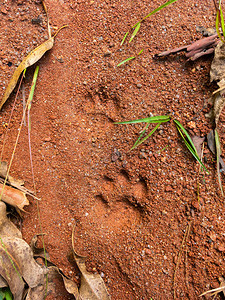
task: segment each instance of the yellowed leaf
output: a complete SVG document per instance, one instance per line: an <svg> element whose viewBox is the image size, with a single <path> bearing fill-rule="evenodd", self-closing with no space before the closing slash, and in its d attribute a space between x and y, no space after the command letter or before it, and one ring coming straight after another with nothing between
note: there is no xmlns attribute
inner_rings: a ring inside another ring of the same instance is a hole
<svg viewBox="0 0 225 300"><path fill-rule="evenodd" d="M0 194L2 193L2 199L5 202L9 204L22 210L25 205L29 205L29 202L24 192L21 191L17 189L15 189L9 186L5 185L3 192L3 194L2 192L3 186L3 184L0 184Z"/></svg>
<svg viewBox="0 0 225 300"><path fill-rule="evenodd" d="M22 72L28 67L34 64L44 55L46 51L50 50L53 47L54 43L54 37L49 38L49 39L33 50L26 56L17 68L14 73L7 87L0 104L0 110L14 89Z"/></svg>
<svg viewBox="0 0 225 300"><path fill-rule="evenodd" d="M87 271L85 263L86 259L86 257L82 256L75 252L74 243L74 232L75 228L74 227L72 234L72 241L73 255L76 263L81 273L81 282L79 290L79 295L82 300L110 300L111 298L107 290L103 280L101 276L98 274L94 274Z"/></svg>

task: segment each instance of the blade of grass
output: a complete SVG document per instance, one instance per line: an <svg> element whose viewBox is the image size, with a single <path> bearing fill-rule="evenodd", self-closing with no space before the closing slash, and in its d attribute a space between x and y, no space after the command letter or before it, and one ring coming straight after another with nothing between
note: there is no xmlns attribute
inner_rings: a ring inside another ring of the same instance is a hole
<svg viewBox="0 0 225 300"><path fill-rule="evenodd" d="M4 292L5 294L5 299L8 300L13 300L13 297L11 292L9 288L5 288Z"/></svg>
<svg viewBox="0 0 225 300"><path fill-rule="evenodd" d="M197 151L192 141L191 142L192 146L191 144L190 146L189 139L191 140L190 136L188 134L184 128L183 128L187 134L187 135L185 134L188 139L188 142L186 139L181 129L174 120L175 123L179 133L180 133L181 136L186 146L193 156L200 164L205 170L208 174L209 173L205 166L204 165L201 161L197 153ZM177 119L176 121L178 122ZM183 127L181 124L180 125Z"/></svg>
<svg viewBox="0 0 225 300"><path fill-rule="evenodd" d="M137 54L140 55L143 51L145 49L139 50L141 51Z"/></svg>
<svg viewBox="0 0 225 300"><path fill-rule="evenodd" d="M133 146L130 150L131 150L135 148L137 144L140 140L144 134L147 130L150 125L150 123L148 123L144 128L142 132L141 132L139 137Z"/></svg>
<svg viewBox="0 0 225 300"><path fill-rule="evenodd" d="M150 133L140 141L135 143L134 146L129 150L132 150L140 145L150 137L157 129L161 124L161 123L162 122L158 123Z"/></svg>
<svg viewBox="0 0 225 300"><path fill-rule="evenodd" d="M220 165L219 161L221 153L221 149L220 144L219 135L217 129L214 130L215 134L215 138L216 150L217 166L217 172L219 185L221 192L222 196L224 196L223 189L221 181L220 170Z"/></svg>
<svg viewBox="0 0 225 300"><path fill-rule="evenodd" d="M141 23L138 23L133 32L129 41L130 44L131 42L138 32L140 28Z"/></svg>
<svg viewBox="0 0 225 300"><path fill-rule="evenodd" d="M220 22L220 10L218 9L216 13L216 30L219 38L223 43L224 41L224 40L221 35L220 32L219 28Z"/></svg>
<svg viewBox="0 0 225 300"><path fill-rule="evenodd" d="M222 9L220 5L220 21L223 34L224 39L225 37L225 32L224 19Z"/></svg>
<svg viewBox="0 0 225 300"><path fill-rule="evenodd" d="M191 138L186 130L183 126L179 121L175 119L174 121L176 125L180 128L183 133L184 133L193 149L198 156L197 151L195 147Z"/></svg>
<svg viewBox="0 0 225 300"><path fill-rule="evenodd" d="M127 124L144 123L153 123L166 122L170 121L171 118L172 117L164 115L166 116L156 116L140 119L128 121L116 122L113 123L115 124Z"/></svg>
<svg viewBox="0 0 225 300"><path fill-rule="evenodd" d="M135 27L143 21L149 17L162 9L171 4L177 1L178 0L169 0L169 1L160 6L151 12L137 23L133 26L131 27L133 28Z"/></svg>
<svg viewBox="0 0 225 300"><path fill-rule="evenodd" d="M133 59L135 59L135 56L131 56L133 57L130 57L119 63L117 66L118 67Z"/></svg>
<svg viewBox="0 0 225 300"><path fill-rule="evenodd" d="M121 42L120 46L122 46L125 41L126 38L129 32L130 31L126 32Z"/></svg>

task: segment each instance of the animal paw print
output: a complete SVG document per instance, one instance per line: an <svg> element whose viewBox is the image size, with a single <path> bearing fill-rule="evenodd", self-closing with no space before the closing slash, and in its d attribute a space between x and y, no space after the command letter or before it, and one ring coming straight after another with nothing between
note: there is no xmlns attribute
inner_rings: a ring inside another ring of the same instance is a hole
<svg viewBox="0 0 225 300"><path fill-rule="evenodd" d="M95 197L95 204L90 213L97 218L99 222L104 230L113 231L114 233L123 230L127 227L128 228L134 227L141 223L142 216L143 212L143 208L146 204L147 197L148 193L147 186L144 180L140 178L139 181L133 184L125 172L121 172L116 179L109 178L108 176L104 176L98 183L99 189L99 193Z"/></svg>

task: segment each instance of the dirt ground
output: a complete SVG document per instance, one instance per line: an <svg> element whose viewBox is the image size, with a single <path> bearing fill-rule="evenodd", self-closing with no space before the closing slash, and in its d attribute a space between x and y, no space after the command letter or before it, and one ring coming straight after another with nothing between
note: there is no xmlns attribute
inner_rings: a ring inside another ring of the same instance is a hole
<svg viewBox="0 0 225 300"><path fill-rule="evenodd" d="M211 121L204 116L210 109L209 99L216 85L209 82L209 71L213 55L194 62L187 62L183 54L168 57L164 59L153 59L156 53L190 43L202 37L196 30L196 26L215 26L215 13L212 1L178 1L145 21L142 25L139 33L130 45L127 41L121 48L120 43L126 31L134 24L165 1L97 0L46 0L53 32L62 25L69 24L56 37L54 47L39 62L40 69L31 112L31 140L37 195L43 200L39 203L42 229L39 224L36 202L31 198L23 216L22 233L28 244L35 233L46 232L45 245L52 261L79 284L79 274L74 262L70 260L72 228L75 224L75 250L88 256L87 265L89 271L97 272L102 276L112 299L173 299L175 290L175 299L197 299L202 292L219 286L219 277L225 275L224 202L218 186L215 159L205 144L204 153L204 162L211 174L199 173L199 167L182 142L172 122L161 126L159 132L133 151L129 151L144 126L140 125L116 125L112 122L168 114L178 119L192 135L205 136L212 127ZM26 54L48 38L46 16L40 0L2 0L0 4L0 93L1 97L15 69ZM30 165L27 129L24 125L12 167L12 175L24 179L26 187L32 189L33 184ZM22 92L20 92L3 155L4 160L9 162L22 116ZM0 112L1 146L15 95L15 91ZM28 95L35 67L31 67L27 72L22 89ZM225 154L225 115L222 114L219 127L222 147ZM136 55L143 48L143 53L137 59L118 68L118 63L130 56ZM73 299L59 286L57 299ZM190 233L182 248L183 237L190 226Z"/></svg>

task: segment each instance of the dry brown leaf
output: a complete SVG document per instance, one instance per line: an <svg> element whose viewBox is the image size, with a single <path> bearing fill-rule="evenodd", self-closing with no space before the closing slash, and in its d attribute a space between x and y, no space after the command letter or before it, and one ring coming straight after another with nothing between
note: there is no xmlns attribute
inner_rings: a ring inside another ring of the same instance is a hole
<svg viewBox="0 0 225 300"><path fill-rule="evenodd" d="M38 286L44 282L44 276L47 272L47 268L39 266L33 258L33 254L29 246L21 237L22 235L12 222L7 218L6 211L6 205L2 202L0 202L0 258L0 272L1 284L7 283L13 295L15 300L21 300L24 292L25 283L27 283L30 288L34 288Z"/></svg>
<svg viewBox="0 0 225 300"><path fill-rule="evenodd" d="M19 238L7 236L1 236L0 241L0 257L2 258L0 261L0 275L6 280L11 291L15 299L22 299L25 283L26 282L29 287L33 288L44 282L44 276L47 272L47 270L36 263L33 257L33 254L28 244L23 240Z"/></svg>
<svg viewBox="0 0 225 300"><path fill-rule="evenodd" d="M7 218L6 209L6 205L4 202L0 201L0 237L7 235L9 235L15 237L22 238L22 235L18 228Z"/></svg>
<svg viewBox="0 0 225 300"><path fill-rule="evenodd" d="M191 138L193 143L197 151L199 157L201 158L202 154L202 147L201 147L205 139L205 137L194 136L192 137Z"/></svg>
<svg viewBox="0 0 225 300"><path fill-rule="evenodd" d="M86 257L84 257L76 253L74 249L74 231L73 229L72 240L73 254L77 265L81 273L81 284L79 290L80 298L83 300L110 300L111 298L107 291L106 287L103 280L99 274L93 274L87 271L85 263Z"/></svg>
<svg viewBox="0 0 225 300"><path fill-rule="evenodd" d="M28 67L34 64L44 55L46 51L50 50L53 47L54 43L54 37L49 38L49 39L33 50L26 56L17 68L14 73L7 87L0 104L0 110L14 89L22 72Z"/></svg>
<svg viewBox="0 0 225 300"><path fill-rule="evenodd" d="M74 296L76 300L81 300L76 283L63 274L63 273L58 267L54 266L50 266L49 268L48 266L48 276L49 282L50 284L54 285L54 279L57 277L63 280L63 281L66 291ZM53 286L51 288L53 292L55 288L54 286ZM50 290L50 285L49 288Z"/></svg>
<svg viewBox="0 0 225 300"><path fill-rule="evenodd" d="M24 181L20 179L16 179L14 178L10 175L9 174L7 179L11 185L18 187L21 187L24 183ZM7 175L8 167L8 166L6 161L1 161L0 164L0 177L4 178L5 179Z"/></svg>
<svg viewBox="0 0 225 300"><path fill-rule="evenodd" d="M216 46L215 53L213 61L211 65L210 74L210 81L216 81L219 87L219 89L214 92L212 97L213 103L214 104L212 112L212 116L215 121L215 124L217 124L222 110L225 104L224 94L225 90L225 44L221 42Z"/></svg>
<svg viewBox="0 0 225 300"><path fill-rule="evenodd" d="M215 139L214 130L211 130L207 135L207 143L210 150L214 155L216 154L216 150ZM219 161L220 165L223 171L225 172L225 164L220 154Z"/></svg>
<svg viewBox="0 0 225 300"><path fill-rule="evenodd" d="M21 191L12 187L6 185L5 184L4 189L3 188L3 184L0 184L0 195L2 193L2 199L5 202L15 207L20 209L20 210L24 211L23 207L26 205L29 205L29 202L24 192ZM2 192L2 188L3 190L3 194Z"/></svg>

